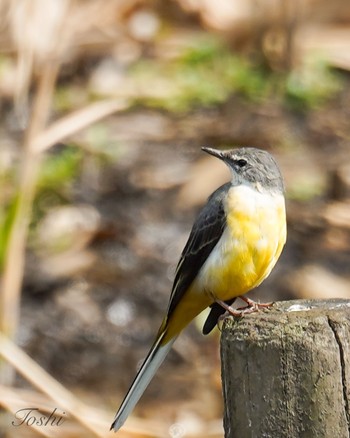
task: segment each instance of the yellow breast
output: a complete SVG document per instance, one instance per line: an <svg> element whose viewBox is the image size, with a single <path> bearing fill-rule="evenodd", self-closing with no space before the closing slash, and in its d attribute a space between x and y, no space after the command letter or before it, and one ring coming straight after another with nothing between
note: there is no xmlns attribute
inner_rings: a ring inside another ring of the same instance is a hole
<svg viewBox="0 0 350 438"><path fill-rule="evenodd" d="M230 189L225 204L227 226L222 236L203 266L196 280L196 291L204 291L218 299L225 300L244 294L258 285L268 276L280 255L286 239L286 226L284 197L280 194L272 194L261 192L250 187L241 185Z"/></svg>

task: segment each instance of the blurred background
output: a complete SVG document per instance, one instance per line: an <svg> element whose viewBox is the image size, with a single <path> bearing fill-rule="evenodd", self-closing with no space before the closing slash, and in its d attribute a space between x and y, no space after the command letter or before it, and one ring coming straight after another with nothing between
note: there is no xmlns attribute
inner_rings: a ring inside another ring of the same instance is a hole
<svg viewBox="0 0 350 438"><path fill-rule="evenodd" d="M255 146L271 151L277 159L285 176L288 216L288 241L280 261L268 280L249 296L262 301L302 298L350 297L350 10L346 1L211 0L0 0L0 283L0 437L108 437L114 413L154 338L166 308L176 265L196 214L208 195L230 177L223 164L201 152L201 146L224 148ZM218 329L208 338L200 334L205 315L183 332L119 437L223 437ZM35 407L48 416L55 409L65 420L61 426L19 425L18 410Z"/></svg>

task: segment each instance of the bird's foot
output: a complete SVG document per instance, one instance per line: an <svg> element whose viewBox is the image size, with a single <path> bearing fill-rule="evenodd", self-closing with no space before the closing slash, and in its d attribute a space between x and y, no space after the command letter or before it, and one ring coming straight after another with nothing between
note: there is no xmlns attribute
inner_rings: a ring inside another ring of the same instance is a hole
<svg viewBox="0 0 350 438"><path fill-rule="evenodd" d="M221 300L216 300L217 303L226 310L225 314L219 317L219 321L221 321L230 315L240 318L244 315L253 313L258 311L264 309L271 307L274 303L273 302L265 303L259 303L252 300L243 296L239 296L243 301L247 303L247 306L235 309L223 301Z"/></svg>
<svg viewBox="0 0 350 438"><path fill-rule="evenodd" d="M238 308L237 311L239 311L245 314L248 314L256 312L262 309L266 309L271 307L272 305L273 307L274 302L264 303L262 303L256 302L251 299L247 298L244 296L239 296L239 298L245 302L246 302L247 306Z"/></svg>

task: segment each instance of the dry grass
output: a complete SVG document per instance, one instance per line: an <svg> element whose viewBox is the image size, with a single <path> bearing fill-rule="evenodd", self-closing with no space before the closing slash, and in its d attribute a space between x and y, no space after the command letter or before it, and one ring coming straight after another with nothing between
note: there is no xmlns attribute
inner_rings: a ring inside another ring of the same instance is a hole
<svg viewBox="0 0 350 438"><path fill-rule="evenodd" d="M126 108L125 103L113 101L99 102L48 125L51 114L52 100L59 69L74 35L74 27L66 28L71 2L51 0L47 2L33 1L1 2L1 9L7 18L6 27L8 34L3 40L12 41L12 49L16 53L17 63L17 86L15 99L18 114L23 118L26 126L22 145L21 168L18 179L16 210L11 226L1 284L0 305L0 354L2 358L0 379L2 384L0 404L9 411L14 413L23 406L41 406L44 412L50 410L53 402L79 423L81 427L95 436L101 437L106 435L109 422L102 413L87 407L70 392L56 381L11 341L15 339L20 319L20 304L28 230L38 174L44 152L56 143L112 113ZM35 403L38 393L31 392L26 395L11 387L14 377L14 369L40 391L49 397L40 404ZM53 428L44 428L33 425L32 428L39 434L49 437L58 436ZM33 81L36 82L34 98L29 104L28 91ZM85 11L90 18L94 15ZM61 429L59 435L63 437Z"/></svg>

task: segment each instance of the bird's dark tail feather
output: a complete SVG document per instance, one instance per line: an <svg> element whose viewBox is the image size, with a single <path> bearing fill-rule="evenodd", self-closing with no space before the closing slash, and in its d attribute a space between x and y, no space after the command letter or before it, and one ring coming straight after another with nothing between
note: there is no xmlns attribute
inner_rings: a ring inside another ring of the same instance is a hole
<svg viewBox="0 0 350 438"><path fill-rule="evenodd" d="M115 432L120 429L135 406L168 353L172 346L176 338L176 337L164 344L161 343L166 333L165 331L161 332L143 363L134 380L117 413L111 427Z"/></svg>
<svg viewBox="0 0 350 438"><path fill-rule="evenodd" d="M226 310L221 306L217 303L213 303L211 306L211 309L209 314L205 322L203 327L202 332L205 335L209 334L218 323L220 316L224 314ZM225 301L226 304L231 305L232 305L236 298L233 299Z"/></svg>

